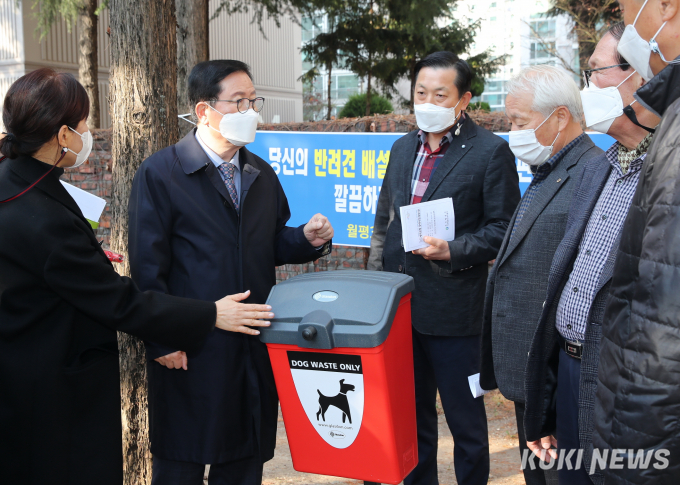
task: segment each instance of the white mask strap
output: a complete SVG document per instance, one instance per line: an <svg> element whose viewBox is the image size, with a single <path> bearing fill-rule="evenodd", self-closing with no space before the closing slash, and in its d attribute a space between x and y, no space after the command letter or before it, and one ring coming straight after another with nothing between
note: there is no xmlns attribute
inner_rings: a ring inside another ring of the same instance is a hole
<svg viewBox="0 0 680 485"><path fill-rule="evenodd" d="M649 42L651 42L655 40L658 35L664 27L665 26L667 22L664 22Z"/></svg>
<svg viewBox="0 0 680 485"><path fill-rule="evenodd" d="M554 113L558 108L556 108L547 116L542 123L537 126L534 130L534 132L544 124Z"/></svg>
<svg viewBox="0 0 680 485"><path fill-rule="evenodd" d="M559 136L561 132L558 132L557 136L556 137L552 143L550 147L551 149L551 153L552 151L552 150L556 141Z"/></svg>
<svg viewBox="0 0 680 485"><path fill-rule="evenodd" d="M219 114L223 116L225 116L226 115L222 113L217 110L208 103L206 101L206 105L211 109ZM212 127L208 121L208 127L213 130L221 134L221 131Z"/></svg>
<svg viewBox="0 0 680 485"><path fill-rule="evenodd" d="M187 114L178 115L178 118L190 123L194 125L195 126L197 126L198 125L188 118L193 114L191 113L185 113Z"/></svg>
<svg viewBox="0 0 680 485"><path fill-rule="evenodd" d="M645 1L642 6L638 12L634 22L633 21L633 25L634 27L642 11L646 5L648 1L649 0L645 0Z"/></svg>
<svg viewBox="0 0 680 485"><path fill-rule="evenodd" d="M618 85L616 87L617 89L629 79L636 73L635 69L631 74Z"/></svg>
<svg viewBox="0 0 680 485"><path fill-rule="evenodd" d="M84 135L78 132L72 128L70 127L68 127L69 129L80 136L83 141L83 148L85 143L86 142L82 139ZM68 147L65 147L66 150L69 151L77 156L80 153L74 151ZM82 152L82 147L81 150Z"/></svg>
<svg viewBox="0 0 680 485"><path fill-rule="evenodd" d="M73 129L74 128L68 127L70 130L77 134L82 138L83 136L84 135L80 133Z"/></svg>

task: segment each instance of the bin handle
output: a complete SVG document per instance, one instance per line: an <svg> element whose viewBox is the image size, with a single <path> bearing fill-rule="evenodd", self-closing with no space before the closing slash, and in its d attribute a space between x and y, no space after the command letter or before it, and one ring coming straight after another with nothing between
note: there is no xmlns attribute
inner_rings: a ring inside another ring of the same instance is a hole
<svg viewBox="0 0 680 485"><path fill-rule="evenodd" d="M302 335L305 340L307 341L311 341L315 339L317 335L317 330L314 326L310 326L308 327L302 331Z"/></svg>
<svg viewBox="0 0 680 485"><path fill-rule="evenodd" d="M332 316L324 310L315 310L304 316L298 327L298 345L305 348L328 349L334 348L333 335L333 330L334 324Z"/></svg>

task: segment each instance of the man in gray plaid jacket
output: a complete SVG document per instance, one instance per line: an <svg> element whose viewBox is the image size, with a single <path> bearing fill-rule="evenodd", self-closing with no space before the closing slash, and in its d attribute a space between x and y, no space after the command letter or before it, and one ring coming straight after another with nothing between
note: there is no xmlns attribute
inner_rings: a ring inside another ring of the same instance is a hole
<svg viewBox="0 0 680 485"><path fill-rule="evenodd" d="M503 396L515 403L520 455L529 456L524 433L524 378L528 350L541 313L550 267L555 250L563 238L572 195L586 162L603 153L582 130L581 123L583 116L578 87L571 76L562 68L551 66L536 66L524 70L508 83L508 95L506 99L506 113L513 125L511 135L533 128L538 142L548 146L555 141L546 161L529 159L534 176L512 219L486 286L482 340L482 360L480 383L485 390L498 387ZM527 485L557 484L557 471L526 467L523 471ZM521 159L525 155L521 152L516 155Z"/></svg>

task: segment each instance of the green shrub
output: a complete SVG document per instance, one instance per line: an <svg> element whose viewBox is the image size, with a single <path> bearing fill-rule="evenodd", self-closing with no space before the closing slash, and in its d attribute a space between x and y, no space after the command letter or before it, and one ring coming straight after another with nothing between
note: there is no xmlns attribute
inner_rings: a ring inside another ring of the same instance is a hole
<svg viewBox="0 0 680 485"><path fill-rule="evenodd" d="M481 110L486 112L490 112L491 111L489 103L481 101L479 101L474 103L470 103L468 107L469 110Z"/></svg>
<svg viewBox="0 0 680 485"><path fill-rule="evenodd" d="M358 117L365 116L366 106L366 93L361 94L357 94L350 97L342 109L338 116L339 118ZM393 112L393 107L390 101L384 97L372 92L371 95L371 101L370 114L387 114Z"/></svg>

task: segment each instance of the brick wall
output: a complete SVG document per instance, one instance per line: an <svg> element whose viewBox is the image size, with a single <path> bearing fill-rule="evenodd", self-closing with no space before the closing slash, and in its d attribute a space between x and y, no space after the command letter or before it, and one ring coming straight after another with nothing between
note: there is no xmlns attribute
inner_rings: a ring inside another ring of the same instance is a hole
<svg viewBox="0 0 680 485"><path fill-rule="evenodd" d="M109 206L111 193L111 153L110 148L111 130L93 130L94 146L88 161L78 168L67 170L61 179L107 200L107 205L100 221L97 237L104 240L103 247L108 248L110 233L110 210ZM258 129L272 131L333 132L383 132L406 133L416 128L415 115L378 115L367 117L314 122L259 125ZM276 271L277 281L281 281L302 273L341 269L365 269L369 251L365 248L339 246L334 249L330 255L313 263L281 266ZM501 132L511 130L507 120L502 113L487 113L480 111L474 111L469 114L481 126L492 131Z"/></svg>

